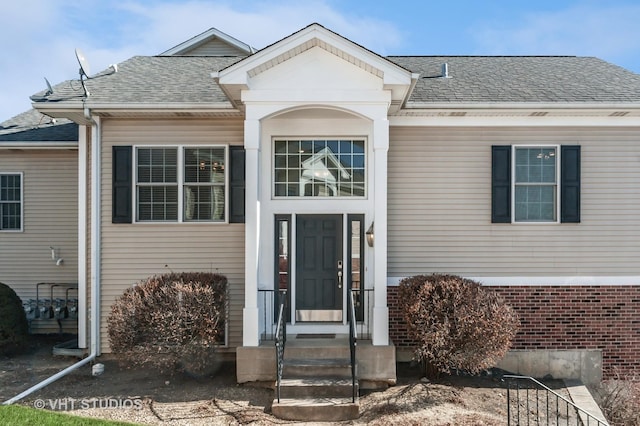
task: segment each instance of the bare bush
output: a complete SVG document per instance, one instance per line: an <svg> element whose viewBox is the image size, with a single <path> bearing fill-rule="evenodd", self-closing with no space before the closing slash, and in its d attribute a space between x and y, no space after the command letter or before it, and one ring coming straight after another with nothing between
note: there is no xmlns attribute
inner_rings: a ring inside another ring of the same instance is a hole
<svg viewBox="0 0 640 426"><path fill-rule="evenodd" d="M179 370L204 374L210 365L218 347L224 342L227 296L226 292L227 280L225 276L211 273L171 273L149 278L128 289L112 305L108 323L109 340L113 351L123 354L126 361L132 365L150 365L169 370Z"/></svg>
<svg viewBox="0 0 640 426"><path fill-rule="evenodd" d="M612 379L605 380L597 386L595 395L604 414L613 426L635 426L640 425L640 382L637 377L624 376L618 372L614 372Z"/></svg>
<svg viewBox="0 0 640 426"><path fill-rule="evenodd" d="M479 283L456 276L435 274L428 276L422 275L406 278L401 281L399 291L401 309L408 327L409 336L418 343L415 352L416 359L422 362L427 375L436 376L440 373L450 373L454 370L463 370L473 374L493 366L506 354L519 327L519 321L516 312L496 294L481 287Z"/></svg>

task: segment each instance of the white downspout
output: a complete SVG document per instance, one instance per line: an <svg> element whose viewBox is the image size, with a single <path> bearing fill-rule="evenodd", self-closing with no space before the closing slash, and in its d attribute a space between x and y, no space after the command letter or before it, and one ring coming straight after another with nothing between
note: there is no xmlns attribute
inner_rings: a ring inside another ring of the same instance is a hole
<svg viewBox="0 0 640 426"><path fill-rule="evenodd" d="M100 310L101 270L100 266L101 252L101 181L101 126L100 117L96 117L91 119L94 124L92 127L92 148L91 208L91 283L92 291L91 314L91 351L97 356L101 355L100 340ZM87 115L88 108L84 114Z"/></svg>
<svg viewBox="0 0 640 426"><path fill-rule="evenodd" d="M90 354L85 358L26 390L18 395L4 402L3 405L10 405L41 389L94 360L100 353L100 318L99 314L100 300L100 271L99 267L100 243L100 140L100 124L99 117L91 118L89 109L85 107L85 116L92 121L92 153L91 180L92 184L91 199L91 337Z"/></svg>
<svg viewBox="0 0 640 426"><path fill-rule="evenodd" d="M78 211L77 243L78 277L78 300L83 302L78 304L78 348L87 348L87 311L86 307L87 295L87 261L86 257L87 253L87 180L87 130L86 126L80 125L78 139L78 201L77 205Z"/></svg>

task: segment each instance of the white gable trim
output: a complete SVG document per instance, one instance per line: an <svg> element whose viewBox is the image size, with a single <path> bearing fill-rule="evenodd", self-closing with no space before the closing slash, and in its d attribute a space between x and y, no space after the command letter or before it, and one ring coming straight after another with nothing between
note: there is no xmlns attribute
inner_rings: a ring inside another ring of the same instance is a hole
<svg viewBox="0 0 640 426"><path fill-rule="evenodd" d="M313 24L292 35L219 72L220 84L246 84L249 78L313 47L320 47L378 76L383 79L384 84L400 84L407 85L411 84L411 72L402 68L388 60L317 24Z"/></svg>
<svg viewBox="0 0 640 426"><path fill-rule="evenodd" d="M213 72L211 76L216 79L226 93L236 104L240 104L240 92L250 88L252 78L313 48L320 48L368 72L382 80L384 90L391 92L391 104L397 109L405 102L417 79L418 75L407 70L339 35L326 29L318 24L313 24L284 39L218 72Z"/></svg>
<svg viewBox="0 0 640 426"><path fill-rule="evenodd" d="M164 56L179 55L208 41L214 39L218 39L248 54L254 53L255 49L249 45L238 40L214 28L212 28L160 54L160 56Z"/></svg>

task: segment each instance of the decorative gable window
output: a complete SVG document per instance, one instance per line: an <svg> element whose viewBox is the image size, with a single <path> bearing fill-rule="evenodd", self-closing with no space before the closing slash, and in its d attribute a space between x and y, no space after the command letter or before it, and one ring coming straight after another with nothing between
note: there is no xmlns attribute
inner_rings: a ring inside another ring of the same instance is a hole
<svg viewBox="0 0 640 426"><path fill-rule="evenodd" d="M244 150L240 147L214 146L191 147L187 146L149 147L113 146L113 200L112 223L131 223L134 216L136 222L244 222ZM231 174L228 165L233 164Z"/></svg>
<svg viewBox="0 0 640 426"><path fill-rule="evenodd" d="M524 145L520 146L492 146L492 223L580 223L580 145L543 145L537 146Z"/></svg>
<svg viewBox="0 0 640 426"><path fill-rule="evenodd" d="M274 197L365 197L366 158L365 141L354 139L340 140L274 140Z"/></svg>
<svg viewBox="0 0 640 426"><path fill-rule="evenodd" d="M22 217L22 173L0 173L0 231L21 231L23 222Z"/></svg>

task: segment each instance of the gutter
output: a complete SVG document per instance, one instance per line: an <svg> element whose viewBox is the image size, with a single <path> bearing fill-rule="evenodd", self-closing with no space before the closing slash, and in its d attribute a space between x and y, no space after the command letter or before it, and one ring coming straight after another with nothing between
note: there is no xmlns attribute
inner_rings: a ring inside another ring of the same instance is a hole
<svg viewBox="0 0 640 426"><path fill-rule="evenodd" d="M92 122L92 163L91 167L92 182L91 201L91 314L91 352L87 357L50 377L8 400L2 405L10 405L43 388L81 367L93 361L100 353L100 279L99 260L101 243L99 230L101 225L100 214L100 132L100 119L91 117L90 111L86 108L85 113Z"/></svg>
<svg viewBox="0 0 640 426"><path fill-rule="evenodd" d="M91 102L91 111L95 113L100 111L145 112L167 113L178 112L207 113L225 112L234 111L229 101L223 101L219 102L204 102L192 103L186 102L182 103L174 102L143 103L103 102ZM34 104L38 111L47 114L52 111L81 111L84 106L77 102L58 102L50 104Z"/></svg>
<svg viewBox="0 0 640 426"><path fill-rule="evenodd" d="M475 103L455 102L411 102L406 105L406 110L418 110L422 109L435 110L493 110L497 109L512 110L529 110L574 110L578 111L589 110L636 110L640 108L640 104L635 102L606 103L578 102L571 103L567 102L562 103L544 102L479 102Z"/></svg>
<svg viewBox="0 0 640 426"><path fill-rule="evenodd" d="M408 89L405 94L401 103L400 110L407 109L407 103L408 103L411 96L419 79L420 75L419 73L411 73L411 82Z"/></svg>
<svg viewBox="0 0 640 426"><path fill-rule="evenodd" d="M36 142L22 141L0 141L0 149L73 149L78 147L78 142L52 142L40 141Z"/></svg>

